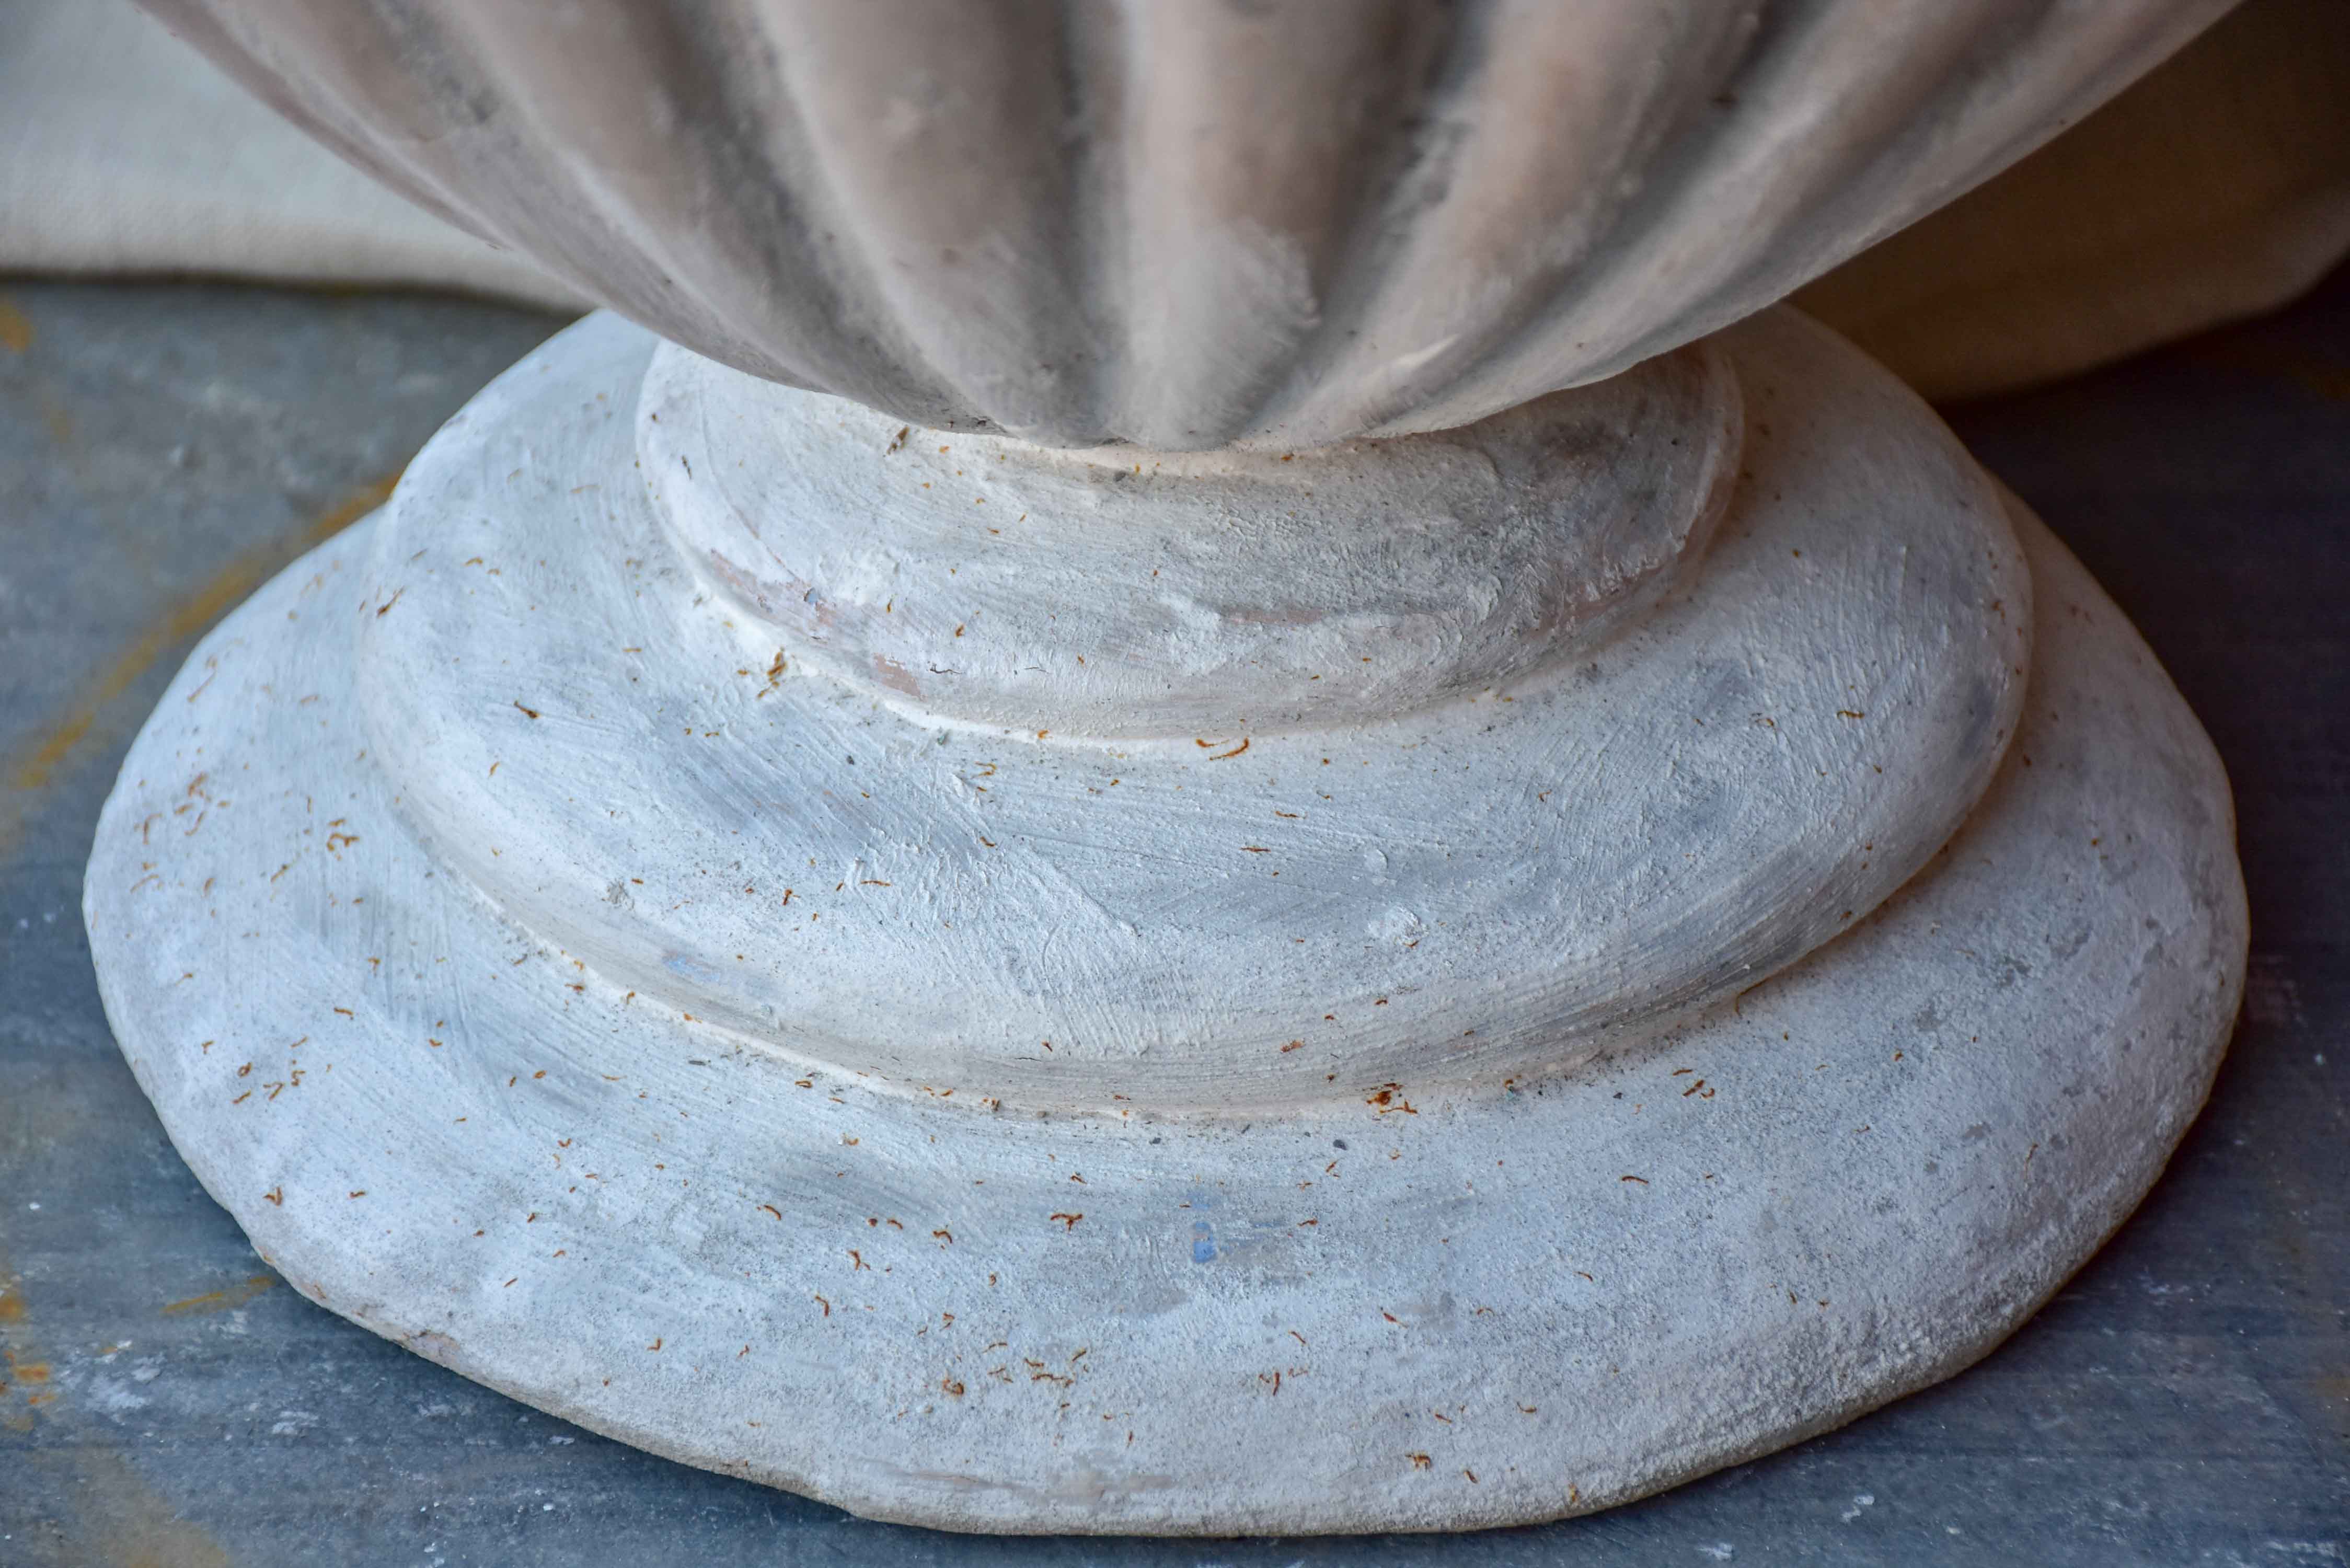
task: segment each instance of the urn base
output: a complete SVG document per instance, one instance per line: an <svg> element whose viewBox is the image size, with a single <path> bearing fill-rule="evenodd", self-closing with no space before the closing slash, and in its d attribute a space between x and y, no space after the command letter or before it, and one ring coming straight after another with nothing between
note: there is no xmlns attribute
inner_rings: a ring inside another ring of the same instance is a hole
<svg viewBox="0 0 2350 1568"><path fill-rule="evenodd" d="M845 664L688 551L629 403L653 348L630 329L596 322L533 358L443 432L390 509L301 560L206 639L137 742L101 821L85 901L103 996L126 1055L192 1169L296 1288L344 1316L532 1405L652 1450L895 1520L973 1531L1215 1534L1455 1529L1536 1521L1620 1502L1827 1428L1970 1364L2032 1313L2132 1210L2200 1104L2235 1016L2246 931L2226 781L2206 738L2132 628L2037 520L1976 472L1907 393L1815 328L1779 312L1722 339L1743 400L1737 488L1633 624L1374 721L1235 712L1225 732L1044 735L954 713ZM834 584L891 564L827 556ZM1111 686L1087 720L1150 704Z"/></svg>

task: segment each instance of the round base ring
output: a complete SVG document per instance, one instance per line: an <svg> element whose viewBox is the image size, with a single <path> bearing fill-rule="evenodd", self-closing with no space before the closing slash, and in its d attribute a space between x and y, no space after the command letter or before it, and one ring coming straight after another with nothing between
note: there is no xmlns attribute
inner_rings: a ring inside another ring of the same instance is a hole
<svg viewBox="0 0 2350 1568"><path fill-rule="evenodd" d="M806 1079L704 1023L657 1014L508 924L407 836L348 712L349 577L365 524L299 562L206 639L139 741L103 815L86 906L106 1006L138 1078L199 1178L299 1290L352 1320L534 1406L679 1459L814 1494L870 1516L967 1530L1199 1533L1439 1529L1531 1522L1621 1501L1828 1428L1967 1366L2013 1328L2099 1245L2150 1185L2206 1093L2241 992L2246 925L2225 782L2207 741L2137 636L2067 554L2017 508L2041 607L2026 725L1981 807L1927 871L1853 930L1772 981L1649 1045L1535 1088L1253 1123L989 1115Z"/></svg>

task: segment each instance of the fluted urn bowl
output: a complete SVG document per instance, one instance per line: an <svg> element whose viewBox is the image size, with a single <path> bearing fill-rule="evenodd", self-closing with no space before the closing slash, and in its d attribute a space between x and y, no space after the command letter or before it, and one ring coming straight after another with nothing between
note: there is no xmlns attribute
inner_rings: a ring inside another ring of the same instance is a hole
<svg viewBox="0 0 2350 1568"><path fill-rule="evenodd" d="M1544 392L1606 376L1748 314L2027 152L2227 9L2227 0L1658 0L1449 5L1428 0L1062 5L1020 0L147 0L149 6L307 128L407 193L691 348L769 379L849 397L924 427L996 430L1054 445L1295 446L1464 424Z"/></svg>

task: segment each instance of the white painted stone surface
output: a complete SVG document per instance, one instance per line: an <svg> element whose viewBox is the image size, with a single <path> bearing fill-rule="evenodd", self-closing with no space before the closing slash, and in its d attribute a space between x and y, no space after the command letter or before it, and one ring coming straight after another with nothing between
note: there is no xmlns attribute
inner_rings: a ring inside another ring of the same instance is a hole
<svg viewBox="0 0 2350 1568"><path fill-rule="evenodd" d="M682 562L652 491L600 491L640 450L627 397L646 342L594 323L517 370L452 427L385 514L314 553L206 639L140 736L102 819L86 901L104 1000L132 1066L197 1175L307 1294L475 1378L625 1440L892 1518L965 1529L1193 1532L1457 1528L1540 1520L1627 1499L1828 1427L1967 1365L2022 1320L2129 1211L2202 1099L2241 990L2245 923L2225 782L2206 739L2126 623L2035 521L1996 493L1907 394L1821 331L1782 313L1727 338L1747 414L1742 478L1683 595L1577 663L1428 706L1292 758L1295 733L1216 763L1190 738L1106 743L911 721L905 702L766 661L777 638ZM1278 1030L1179 1028L1183 1017L1288 1008L1338 975L1361 1019L1289 1053ZM1045 1069L968 1022L1092 1000L1095 1026ZM1184 900L1151 865L1241 821L1256 845ZM1197 943L1193 966L1115 933L1121 909ZM1292 793L1339 819L1327 841L1272 814ZM1312 800L1342 757L1391 783ZM783 946L804 898L840 946ZM1587 815L1545 835L1545 778ZM787 845L817 879L782 905ZM1277 855L1311 896L1271 892Z"/></svg>

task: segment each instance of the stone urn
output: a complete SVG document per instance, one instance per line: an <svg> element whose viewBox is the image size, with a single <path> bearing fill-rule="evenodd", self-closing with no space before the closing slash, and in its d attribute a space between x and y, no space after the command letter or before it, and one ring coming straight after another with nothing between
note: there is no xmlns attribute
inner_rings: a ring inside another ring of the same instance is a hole
<svg viewBox="0 0 2350 1568"><path fill-rule="evenodd" d="M337 1313L518 1399L654 1451L898 1520L975 1531L1213 1533L1456 1529L1546 1520L1627 1500L1844 1422L1985 1355L2084 1261L2141 1198L2203 1098L2240 995L2246 929L2227 785L2209 742L2131 628L2057 542L1890 376L1775 298L2028 151L2225 10L2210 0L1585 5L771 0L149 0L153 9L302 124L403 192L611 303L494 382L432 441L381 511L293 566L207 638L138 740L99 826L86 909L109 1017L182 1155L292 1284Z"/></svg>

